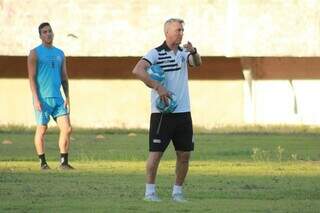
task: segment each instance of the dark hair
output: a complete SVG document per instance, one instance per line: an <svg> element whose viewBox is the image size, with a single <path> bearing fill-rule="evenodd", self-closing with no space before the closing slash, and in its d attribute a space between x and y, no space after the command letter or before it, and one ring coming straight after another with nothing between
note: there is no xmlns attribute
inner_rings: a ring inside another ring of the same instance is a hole
<svg viewBox="0 0 320 213"><path fill-rule="evenodd" d="M41 29L45 27L46 26L50 26L51 27L49 23L48 22L44 22L40 24L38 28L39 34L40 36L41 34Z"/></svg>

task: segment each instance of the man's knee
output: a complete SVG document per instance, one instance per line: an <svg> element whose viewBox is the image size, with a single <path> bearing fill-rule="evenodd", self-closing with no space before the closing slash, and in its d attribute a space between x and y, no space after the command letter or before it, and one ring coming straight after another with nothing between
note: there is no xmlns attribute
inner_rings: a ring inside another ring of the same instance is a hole
<svg viewBox="0 0 320 213"><path fill-rule="evenodd" d="M66 132L69 134L73 133L72 132L72 127L70 126L68 126Z"/></svg>
<svg viewBox="0 0 320 213"><path fill-rule="evenodd" d="M36 133L40 136L44 136L46 132L47 128L47 126L38 126L36 130Z"/></svg>
<svg viewBox="0 0 320 213"><path fill-rule="evenodd" d="M65 134L66 134L70 135L72 132L72 127L70 126L66 126L62 128L61 131Z"/></svg>
<svg viewBox="0 0 320 213"><path fill-rule="evenodd" d="M150 152L149 154L149 158L148 160L149 164L153 165L153 166L158 164L159 163L162 156L162 153L160 152Z"/></svg>
<svg viewBox="0 0 320 213"><path fill-rule="evenodd" d="M177 151L177 160L182 163L188 163L190 159L190 154L191 156L190 152Z"/></svg>

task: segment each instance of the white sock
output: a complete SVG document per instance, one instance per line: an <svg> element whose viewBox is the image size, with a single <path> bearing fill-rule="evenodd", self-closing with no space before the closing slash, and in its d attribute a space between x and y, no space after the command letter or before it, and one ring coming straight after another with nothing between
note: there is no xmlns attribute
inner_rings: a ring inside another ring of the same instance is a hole
<svg viewBox="0 0 320 213"><path fill-rule="evenodd" d="M175 185L174 184L173 189L172 195L177 194L181 194L182 192L182 186Z"/></svg>
<svg viewBox="0 0 320 213"><path fill-rule="evenodd" d="M146 187L145 195L149 195L150 194L155 193L155 184L148 184L147 182Z"/></svg>

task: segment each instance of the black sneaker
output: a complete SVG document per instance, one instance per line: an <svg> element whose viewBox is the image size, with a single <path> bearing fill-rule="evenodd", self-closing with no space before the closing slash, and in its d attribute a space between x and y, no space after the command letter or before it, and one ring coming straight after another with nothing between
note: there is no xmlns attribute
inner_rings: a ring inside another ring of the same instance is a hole
<svg viewBox="0 0 320 213"><path fill-rule="evenodd" d="M41 165L40 168L42 170L50 170L50 168L46 162L45 164Z"/></svg>
<svg viewBox="0 0 320 213"><path fill-rule="evenodd" d="M74 170L74 166L73 168L70 164L60 164L59 169L62 170Z"/></svg>

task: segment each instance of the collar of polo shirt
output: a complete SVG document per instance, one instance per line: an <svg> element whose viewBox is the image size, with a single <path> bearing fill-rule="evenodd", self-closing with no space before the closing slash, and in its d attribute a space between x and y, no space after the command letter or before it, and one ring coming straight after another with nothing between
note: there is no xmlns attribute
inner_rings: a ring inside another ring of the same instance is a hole
<svg viewBox="0 0 320 213"><path fill-rule="evenodd" d="M167 51L171 51L173 50L169 48L165 40L161 46L161 47ZM179 46L178 45L178 50L180 51L184 50Z"/></svg>

